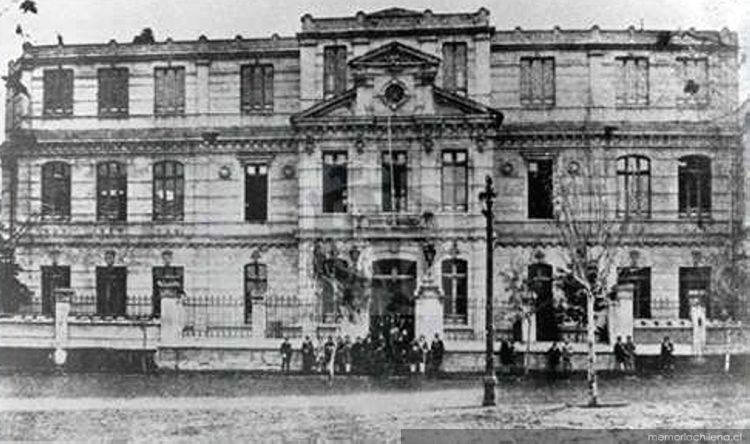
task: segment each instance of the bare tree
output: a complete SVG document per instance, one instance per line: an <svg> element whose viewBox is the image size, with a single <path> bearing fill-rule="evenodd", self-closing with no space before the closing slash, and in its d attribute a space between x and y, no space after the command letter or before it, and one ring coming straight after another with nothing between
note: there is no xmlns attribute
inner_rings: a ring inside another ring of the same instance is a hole
<svg viewBox="0 0 750 444"><path fill-rule="evenodd" d="M505 290L508 295L508 304L505 313L505 320L513 324L520 322L526 326L526 337L531 338L531 318L536 315L536 294L533 290L525 271L526 264L515 258L507 269L500 272L502 278L505 283ZM524 374L528 374L531 342L528 338L526 341L526 348L523 360Z"/></svg>
<svg viewBox="0 0 750 444"><path fill-rule="evenodd" d="M616 272L616 256L625 242L636 237L639 224L633 222L643 215L644 206L636 201L640 195L633 195L632 190L623 190L626 199L633 199L635 203L629 212L619 215L613 209L613 193L609 192L606 160L594 158L595 150L587 150L587 158L582 164L556 175L554 183L555 208L554 215L554 229L562 251L564 265L560 270L562 278L574 283L581 301L585 301L586 331L588 350L587 378L589 387L589 405L596 406L599 402L596 370L595 366L596 356L594 347L596 339L595 309L607 304L610 299L615 282L612 278Z"/></svg>
<svg viewBox="0 0 750 444"><path fill-rule="evenodd" d="M20 223L16 223L9 226L0 225L0 311L7 313L17 313L20 307L30 302L31 293L27 286L19 280L18 275L22 270L15 259L15 253L18 246L22 239L27 235L29 230L39 216L33 215L26 220Z"/></svg>

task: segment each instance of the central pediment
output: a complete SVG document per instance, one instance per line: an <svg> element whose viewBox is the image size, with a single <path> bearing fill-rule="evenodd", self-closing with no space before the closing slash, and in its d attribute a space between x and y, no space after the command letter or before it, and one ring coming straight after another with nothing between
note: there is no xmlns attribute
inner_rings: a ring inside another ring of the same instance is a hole
<svg viewBox="0 0 750 444"><path fill-rule="evenodd" d="M361 68L422 67L437 67L441 61L439 58L399 42L395 41L370 51L360 56L353 59L349 62L349 66L355 69Z"/></svg>

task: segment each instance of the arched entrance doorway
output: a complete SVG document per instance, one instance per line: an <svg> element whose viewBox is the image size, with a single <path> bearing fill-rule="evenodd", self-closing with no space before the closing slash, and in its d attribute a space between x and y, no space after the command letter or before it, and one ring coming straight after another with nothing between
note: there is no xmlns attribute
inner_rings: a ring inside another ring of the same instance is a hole
<svg viewBox="0 0 750 444"><path fill-rule="evenodd" d="M402 259L386 259L373 262L373 278L372 295L370 307L370 330L372 335L376 337L382 334L387 340L390 331L397 327L400 331L406 330L409 339L413 338L414 320L414 295L416 288L416 262Z"/></svg>

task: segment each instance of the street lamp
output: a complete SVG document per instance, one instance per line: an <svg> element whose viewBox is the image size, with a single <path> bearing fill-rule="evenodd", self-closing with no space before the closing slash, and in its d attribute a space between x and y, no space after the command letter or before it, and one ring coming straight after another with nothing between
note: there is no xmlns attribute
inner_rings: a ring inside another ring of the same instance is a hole
<svg viewBox="0 0 750 444"><path fill-rule="evenodd" d="M495 335L493 321L493 275L494 271L493 262L493 250L494 240L493 229L494 221L493 206L496 195L491 177L488 174L485 179L485 186L483 191L479 194L479 198L483 205L482 213L486 220L486 310L485 317L486 339L486 353L485 357L486 365L484 381L484 391L483 406L492 406L496 405L496 397L495 390L497 382L495 374L494 355L494 349Z"/></svg>

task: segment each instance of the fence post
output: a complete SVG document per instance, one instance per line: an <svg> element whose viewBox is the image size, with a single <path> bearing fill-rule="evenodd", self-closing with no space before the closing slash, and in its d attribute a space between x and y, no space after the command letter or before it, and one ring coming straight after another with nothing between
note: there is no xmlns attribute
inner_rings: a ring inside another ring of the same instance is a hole
<svg viewBox="0 0 750 444"><path fill-rule="evenodd" d="M56 365L61 366L65 364L67 357L67 351L69 336L69 326L68 319L71 307L71 301L74 291L70 289L57 288L53 292L55 303L55 350L53 354L53 360Z"/></svg>
<svg viewBox="0 0 750 444"><path fill-rule="evenodd" d="M531 315L527 315L523 317L521 321L522 327L521 337L524 343L531 343L536 342L536 314L532 313Z"/></svg>
<svg viewBox="0 0 750 444"><path fill-rule="evenodd" d="M178 292L180 285L176 282L161 280L157 282L161 302L160 323L160 341L162 345L167 344L174 344L180 339L183 327L183 322L182 304Z"/></svg>
<svg viewBox="0 0 750 444"><path fill-rule="evenodd" d="M629 336L633 337L633 299L635 286L631 283L618 284L616 288L617 295L616 300L609 305L608 313L608 329L610 345L614 345L618 336L624 341Z"/></svg>
<svg viewBox="0 0 750 444"><path fill-rule="evenodd" d="M700 289L688 290L688 295L690 307L690 315L692 323L692 353L698 360L702 359L704 349L706 342L706 322L705 303L706 291Z"/></svg>
<svg viewBox="0 0 750 444"><path fill-rule="evenodd" d="M252 301L252 320L251 318L252 325L252 338L264 338L266 333L266 306L267 300L264 294L257 296L253 296Z"/></svg>

